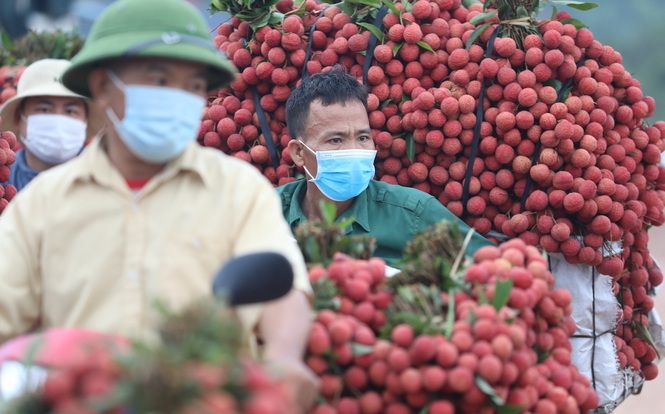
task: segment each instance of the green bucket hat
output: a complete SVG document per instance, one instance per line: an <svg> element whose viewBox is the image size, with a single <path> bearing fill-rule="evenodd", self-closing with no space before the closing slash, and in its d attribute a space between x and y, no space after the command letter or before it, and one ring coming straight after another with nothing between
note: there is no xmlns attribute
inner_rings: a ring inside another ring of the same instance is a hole
<svg viewBox="0 0 665 414"><path fill-rule="evenodd" d="M91 96L87 82L89 73L104 60L143 57L170 58L200 63L208 66L208 87L212 90L226 85L232 81L237 70L214 46L206 21L197 9L183 0L118 0L104 10L93 26L83 48L72 60L71 65L62 76L62 83L71 90L83 96Z"/></svg>

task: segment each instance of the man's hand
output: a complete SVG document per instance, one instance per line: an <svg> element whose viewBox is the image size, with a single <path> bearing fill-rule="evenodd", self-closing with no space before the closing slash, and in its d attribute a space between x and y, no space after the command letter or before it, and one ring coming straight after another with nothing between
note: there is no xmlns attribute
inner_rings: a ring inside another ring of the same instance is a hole
<svg viewBox="0 0 665 414"><path fill-rule="evenodd" d="M293 400L303 411L310 407L315 401L318 391L319 378L303 363L303 356L308 339L311 322L311 310L306 296L302 291L293 290L283 298L267 303L259 323L259 335L264 341L263 356L268 365L276 370L276 375L286 381Z"/></svg>
<svg viewBox="0 0 665 414"><path fill-rule="evenodd" d="M320 380L306 365L302 360L291 360L285 359L274 361L266 361L269 369L280 380L284 381L289 396L289 400L296 404L298 410L304 412L314 404L319 393L319 386Z"/></svg>

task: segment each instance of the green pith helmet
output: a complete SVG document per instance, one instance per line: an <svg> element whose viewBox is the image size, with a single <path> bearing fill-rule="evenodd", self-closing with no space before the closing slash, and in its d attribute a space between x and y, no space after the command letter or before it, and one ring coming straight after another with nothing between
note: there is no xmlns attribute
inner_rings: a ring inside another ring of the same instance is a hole
<svg viewBox="0 0 665 414"><path fill-rule="evenodd" d="M83 48L72 60L72 64L63 75L62 82L69 89L84 96L91 96L88 87L88 75L100 62L111 59L143 57L156 57L176 59L204 64L209 68L207 77L209 90L224 86L232 81L237 70L214 46L205 20L198 10L183 0L119 0L105 9L93 26Z"/></svg>

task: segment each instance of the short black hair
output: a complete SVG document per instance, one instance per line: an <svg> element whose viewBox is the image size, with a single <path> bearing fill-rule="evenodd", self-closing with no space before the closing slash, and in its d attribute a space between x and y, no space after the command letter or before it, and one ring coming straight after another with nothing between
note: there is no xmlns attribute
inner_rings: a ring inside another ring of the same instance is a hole
<svg viewBox="0 0 665 414"><path fill-rule="evenodd" d="M300 86L293 90L286 104L286 121L292 140L303 136L312 102L319 100L324 107L335 104L343 104L354 100L362 103L367 111L368 89L354 77L346 73L344 67L336 66L329 70L314 74L303 80Z"/></svg>

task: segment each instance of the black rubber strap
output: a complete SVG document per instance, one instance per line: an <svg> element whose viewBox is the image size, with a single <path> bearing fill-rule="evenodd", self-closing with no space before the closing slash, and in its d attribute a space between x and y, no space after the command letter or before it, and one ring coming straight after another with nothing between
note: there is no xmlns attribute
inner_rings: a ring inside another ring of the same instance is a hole
<svg viewBox="0 0 665 414"><path fill-rule="evenodd" d="M329 4L323 8L310 28L309 34L310 33L307 46L306 51L301 78L304 81L308 76L307 64L310 58L313 41L313 34L316 29L316 25L321 16L323 16L326 9L331 6Z"/></svg>
<svg viewBox="0 0 665 414"><path fill-rule="evenodd" d="M275 142L272 137L272 133L264 111L260 104L260 98L255 85L251 85L252 94L256 113L260 124L261 130L265 140L274 169L279 166L279 156Z"/></svg>
<svg viewBox="0 0 665 414"><path fill-rule="evenodd" d="M462 202L463 214L466 212L468 199L470 198L469 190L473 169L479 146L480 140L480 132L484 117L484 101L486 89L484 81L481 85L476 112L476 123L474 127L473 139L463 185ZM500 24L495 28L488 41L486 53L486 57L490 57L492 54L495 41L502 30L502 25Z"/></svg>
<svg viewBox="0 0 665 414"><path fill-rule="evenodd" d="M363 68L363 84L368 86L368 80L367 78L369 69L371 66L372 59L374 50L377 45L378 40L376 36L372 33L371 33L366 52L365 57ZM383 20L388 11L388 7L384 4L378 11L373 24L376 28L377 27L381 32L383 27Z"/></svg>

